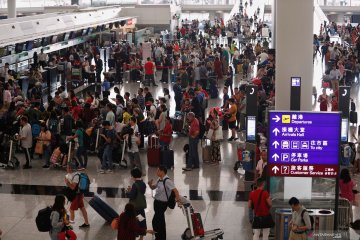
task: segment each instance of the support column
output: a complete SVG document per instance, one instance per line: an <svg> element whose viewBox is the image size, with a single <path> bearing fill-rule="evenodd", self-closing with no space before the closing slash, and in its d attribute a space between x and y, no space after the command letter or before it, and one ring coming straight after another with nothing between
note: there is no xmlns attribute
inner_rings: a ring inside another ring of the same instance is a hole
<svg viewBox="0 0 360 240"><path fill-rule="evenodd" d="M276 53L275 98L275 109L285 111L290 109L290 95L291 77L301 77L301 111L311 111L313 73L313 14L313 0L276 0L276 25L275 29L276 41L275 49ZM312 187L312 178L284 177L284 197L294 193L291 191L301 186L301 192L296 197L303 199L311 199ZM269 191L276 191L274 188Z"/></svg>
<svg viewBox="0 0 360 240"><path fill-rule="evenodd" d="M313 67L313 8L313 0L276 0L276 46L276 74L275 87L276 93L275 106L276 110L290 110L290 83L291 77L301 77L301 111L312 111L312 105Z"/></svg>
<svg viewBox="0 0 360 240"><path fill-rule="evenodd" d="M209 19L210 21L214 21L215 19L215 12L213 11L209 11Z"/></svg>
<svg viewBox="0 0 360 240"><path fill-rule="evenodd" d="M271 45L274 49L276 45L276 6L277 0L273 0L272 3L271 8L272 8L271 12L272 16L272 23L271 32L272 34Z"/></svg>
<svg viewBox="0 0 360 240"><path fill-rule="evenodd" d="M8 18L16 18L16 0L7 0L8 14Z"/></svg>

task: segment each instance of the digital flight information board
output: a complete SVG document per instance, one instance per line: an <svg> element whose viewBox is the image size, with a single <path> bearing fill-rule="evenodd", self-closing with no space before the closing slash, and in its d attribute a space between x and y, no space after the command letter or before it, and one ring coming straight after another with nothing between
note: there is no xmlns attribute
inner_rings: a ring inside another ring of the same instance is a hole
<svg viewBox="0 0 360 240"><path fill-rule="evenodd" d="M300 112L287 112L269 111L269 141L268 166L269 176L315 177L323 177L334 178L338 175L339 167L340 135L341 129L341 113Z"/></svg>

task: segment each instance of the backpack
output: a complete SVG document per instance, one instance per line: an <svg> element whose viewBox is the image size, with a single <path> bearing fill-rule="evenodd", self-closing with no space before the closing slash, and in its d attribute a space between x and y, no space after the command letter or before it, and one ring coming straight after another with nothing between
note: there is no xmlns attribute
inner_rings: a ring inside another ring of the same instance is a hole
<svg viewBox="0 0 360 240"><path fill-rule="evenodd" d="M343 147L343 157L346 158L350 158L351 156L352 151L351 147L347 144Z"/></svg>
<svg viewBox="0 0 360 240"><path fill-rule="evenodd" d="M38 231L43 232L49 232L51 229L51 221L50 216L52 212L52 208L51 207L47 207L38 211L38 214L35 221L36 221L36 225L38 229Z"/></svg>
<svg viewBox="0 0 360 240"><path fill-rule="evenodd" d="M172 190L170 196L168 195L165 184L166 180L170 178L165 178L163 181L165 191L167 198L168 199L167 204L170 209L174 209L176 205L176 202L174 190L173 192Z"/></svg>
<svg viewBox="0 0 360 240"><path fill-rule="evenodd" d="M81 193L85 193L89 192L90 181L88 175L85 173L80 173L76 175L79 175L78 192Z"/></svg>
<svg viewBox="0 0 360 240"><path fill-rule="evenodd" d="M128 201L133 204L136 210L146 209L147 207L147 205L145 197L141 192L140 186L138 184L134 183L136 188L136 195L135 199Z"/></svg>
<svg viewBox="0 0 360 240"><path fill-rule="evenodd" d="M306 231L310 231L314 230L314 217L310 215L309 214L311 225L311 229ZM304 209L301 214L302 221L304 224L305 226L305 222L303 217L305 212L309 212L305 209Z"/></svg>
<svg viewBox="0 0 360 240"><path fill-rule="evenodd" d="M32 132L32 136L34 137L38 137L40 135L41 129L40 125L36 123L34 124L32 124L31 128Z"/></svg>
<svg viewBox="0 0 360 240"><path fill-rule="evenodd" d="M199 122L199 127L200 129L198 137L199 139L203 139L204 136L206 131L206 128L204 124L200 123L200 120Z"/></svg>
<svg viewBox="0 0 360 240"><path fill-rule="evenodd" d="M49 125L49 129L51 133L58 133L58 121L53 119L50 119L48 125Z"/></svg>

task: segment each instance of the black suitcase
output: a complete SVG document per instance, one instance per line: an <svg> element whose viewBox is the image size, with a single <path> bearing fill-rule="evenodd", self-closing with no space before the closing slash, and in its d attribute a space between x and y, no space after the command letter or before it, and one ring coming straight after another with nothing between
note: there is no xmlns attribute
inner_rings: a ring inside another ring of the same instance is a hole
<svg viewBox="0 0 360 240"><path fill-rule="evenodd" d="M222 122L222 130L228 130L228 124L227 120L224 119Z"/></svg>
<svg viewBox="0 0 360 240"><path fill-rule="evenodd" d="M356 111L356 106L354 102L355 101L351 101L350 106L350 111Z"/></svg>
<svg viewBox="0 0 360 240"><path fill-rule="evenodd" d="M350 111L350 120L349 118L350 122L350 123L355 124L357 124L357 112L353 111Z"/></svg>
<svg viewBox="0 0 360 240"><path fill-rule="evenodd" d="M160 157L161 165L163 165L167 167L167 169L170 169L174 167L174 151L166 147L167 148L162 149L160 153Z"/></svg>
<svg viewBox="0 0 360 240"><path fill-rule="evenodd" d="M89 202L89 204L100 216L106 220L106 222L111 223L113 220L114 219L119 217L118 213L111 207L101 199L97 196L94 196Z"/></svg>
<svg viewBox="0 0 360 240"><path fill-rule="evenodd" d="M244 180L247 181L253 181L255 180L255 176L254 172L250 171L245 171L245 173Z"/></svg>

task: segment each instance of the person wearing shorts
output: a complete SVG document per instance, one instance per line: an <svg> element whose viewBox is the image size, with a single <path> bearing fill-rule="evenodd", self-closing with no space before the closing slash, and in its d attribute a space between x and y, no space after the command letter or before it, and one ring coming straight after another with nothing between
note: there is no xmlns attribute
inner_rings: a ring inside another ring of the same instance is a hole
<svg viewBox="0 0 360 240"><path fill-rule="evenodd" d="M78 227L81 228L86 228L90 227L90 224L89 224L87 212L84 206L84 194L82 193L77 193L75 198L72 200L70 208L70 223L74 224L75 214L75 210L76 212L79 208L82 213L84 219L84 223ZM73 167L71 162L69 162L67 166L67 173L65 177L65 182L67 186L68 187L75 191L77 191L80 178L79 173L72 170L76 167L74 165Z"/></svg>
<svg viewBox="0 0 360 240"><path fill-rule="evenodd" d="M225 113L230 115L230 117L228 120L228 125L231 130L231 137L227 140L230 141L234 141L238 139L236 136L236 123L237 107L234 98L230 98L229 101L230 106L227 112Z"/></svg>

